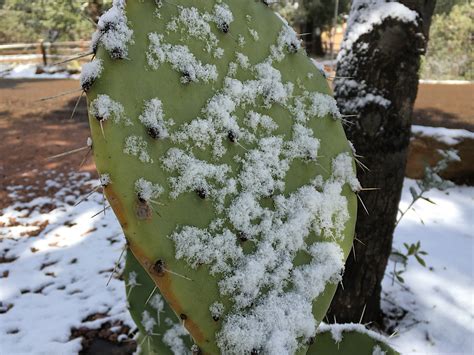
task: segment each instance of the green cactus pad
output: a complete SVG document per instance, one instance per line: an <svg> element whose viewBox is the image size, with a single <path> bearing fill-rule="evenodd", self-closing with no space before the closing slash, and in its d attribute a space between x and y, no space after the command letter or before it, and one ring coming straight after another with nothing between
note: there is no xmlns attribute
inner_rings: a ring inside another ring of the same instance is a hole
<svg viewBox="0 0 474 355"><path fill-rule="evenodd" d="M173 311L162 297L152 280L130 251L126 256L126 261L125 268L123 273L126 287L128 305L133 319L138 327L140 335L137 342L141 354L156 354L163 355L184 354L190 351L193 344L191 337L182 325L182 321Z"/></svg>
<svg viewBox="0 0 474 355"><path fill-rule="evenodd" d="M397 355L400 354L387 344L387 339L381 335L367 329L361 324L335 324L331 325L325 325L319 329L315 340L308 350L307 355Z"/></svg>
<svg viewBox="0 0 474 355"><path fill-rule="evenodd" d="M97 57L84 68L81 82L87 94L94 155L98 171L108 176L105 194L122 226L130 249L204 354L304 353L330 303L352 242L356 212L356 192L360 187L355 175L351 148L344 134L336 105L325 78L304 52L294 31L263 2L251 0L203 1L114 0L114 7L101 18L92 44Z"/></svg>

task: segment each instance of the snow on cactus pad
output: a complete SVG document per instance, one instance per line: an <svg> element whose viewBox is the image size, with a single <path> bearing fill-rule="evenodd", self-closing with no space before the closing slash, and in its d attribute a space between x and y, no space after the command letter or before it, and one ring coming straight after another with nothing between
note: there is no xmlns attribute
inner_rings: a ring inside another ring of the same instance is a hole
<svg viewBox="0 0 474 355"><path fill-rule="evenodd" d="M340 123L340 115L325 79L305 53L295 32L264 3L252 0L202 1L135 1L115 0L113 8L102 17L94 41L97 63L82 78L87 94L95 160L99 172L110 176L105 193L124 230L130 249L158 287L161 294L189 332L203 353L248 354L252 353L287 354L306 351L307 343L315 334L318 323L324 316L334 293L346 258L352 244L356 212L356 192L360 187L356 178L351 149ZM153 322L145 317L147 331L154 337ZM138 292L139 285L130 292Z"/></svg>

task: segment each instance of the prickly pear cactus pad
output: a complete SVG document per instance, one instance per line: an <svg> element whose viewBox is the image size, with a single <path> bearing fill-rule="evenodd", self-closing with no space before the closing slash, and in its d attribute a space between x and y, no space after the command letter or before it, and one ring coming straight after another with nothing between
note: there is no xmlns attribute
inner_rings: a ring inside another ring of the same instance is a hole
<svg viewBox="0 0 474 355"><path fill-rule="evenodd" d="M104 191L124 230L130 250L158 288L161 295L184 327L204 354L283 354L304 353L329 305L352 243L356 212L356 192L360 187L356 178L351 149L342 129L341 118L324 77L301 48L299 36L263 1L247 0L169 0L115 0L112 8L100 19L93 43L96 58L84 68L81 82L87 94L95 160L99 172L110 176ZM152 331L152 321L143 315L144 308L140 306L140 329L151 337L162 337L164 332ZM138 292L140 284L128 292ZM131 312L137 314L131 301Z"/></svg>
<svg viewBox="0 0 474 355"><path fill-rule="evenodd" d="M363 325L350 323L351 324L333 324L329 325L325 324L319 327L316 339L307 351L307 355L396 355L400 354L388 345L389 339L376 332L369 330Z"/></svg>
<svg viewBox="0 0 474 355"><path fill-rule="evenodd" d="M155 284L130 251L126 256L126 263L124 272L124 276L128 301L131 314L139 329L140 336L137 342L141 354L157 354L162 355L185 354L189 353L193 345L192 338L182 325L182 322L176 315L160 294L159 290L155 289Z"/></svg>

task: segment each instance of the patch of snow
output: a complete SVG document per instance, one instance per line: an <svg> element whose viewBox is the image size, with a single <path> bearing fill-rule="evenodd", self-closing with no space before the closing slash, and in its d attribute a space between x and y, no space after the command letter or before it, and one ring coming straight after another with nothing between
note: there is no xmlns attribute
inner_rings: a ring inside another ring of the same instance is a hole
<svg viewBox="0 0 474 355"><path fill-rule="evenodd" d="M302 338L307 339L314 335L316 328L311 311L311 304L300 295L292 292L278 296L272 293L256 306L248 313L240 314L231 314L226 320L218 337L218 344L223 353L231 355L249 354L255 349L260 349L263 353L274 355L293 354L299 346L297 339Z"/></svg>
<svg viewBox="0 0 474 355"><path fill-rule="evenodd" d="M108 186L111 182L111 179L109 174L105 173L103 174L101 174L99 178L101 186L104 187Z"/></svg>
<svg viewBox="0 0 474 355"><path fill-rule="evenodd" d="M314 137L312 129L306 127L298 123L293 126L293 136L291 141L287 142L287 146L284 155L292 160L298 158L316 161L318 151L320 144L319 140Z"/></svg>
<svg viewBox="0 0 474 355"><path fill-rule="evenodd" d="M452 85L470 85L474 84L474 81L464 80L442 80L424 79L420 79L419 82L421 84L433 84Z"/></svg>
<svg viewBox="0 0 474 355"><path fill-rule="evenodd" d="M233 15L228 5L224 3L220 3L222 4L216 4L214 7L214 14L213 19L214 21L217 25L219 29L224 30L227 25L227 27L233 22L234 18Z"/></svg>
<svg viewBox="0 0 474 355"><path fill-rule="evenodd" d="M342 279L341 274L344 268L344 257L342 249L336 243L328 242L316 243L310 246L308 252L312 256L312 260L309 264L297 267L293 270L292 277L292 282L298 294L304 296L306 300L313 300L324 291L327 283L337 284Z"/></svg>
<svg viewBox="0 0 474 355"><path fill-rule="evenodd" d="M204 46L207 53L217 49L218 42L217 38L211 29L210 23L212 19L211 15L207 13L200 13L198 9L194 7L186 8L188 7L180 7L178 16L173 18L167 25L167 30L172 31L177 31L179 30L183 38L192 37L201 40L206 44Z"/></svg>
<svg viewBox="0 0 474 355"><path fill-rule="evenodd" d="M287 53L294 53L298 51L301 47L300 40L297 35L293 28L286 24L282 28L278 36L276 45L270 45L271 58L279 62L283 60Z"/></svg>
<svg viewBox="0 0 474 355"><path fill-rule="evenodd" d="M90 103L89 108L89 113L101 121L111 119L115 123L124 122L126 126L132 124L129 118L125 116L124 107L119 102L115 101L108 96L104 94L100 94Z"/></svg>
<svg viewBox="0 0 474 355"><path fill-rule="evenodd" d="M127 19L125 11L125 0L114 0L111 8L100 17L97 26L97 30L93 36L91 46L94 52L95 52L99 44L102 44L112 58L119 59L126 58L128 55L128 44L133 44L133 30L130 29L127 24Z"/></svg>
<svg viewBox="0 0 474 355"><path fill-rule="evenodd" d="M317 329L317 333L330 332L333 340L337 343L339 343L343 340L344 332L354 332L362 334L367 334L371 338L380 342L388 345L393 347L393 344L389 341L390 339L382 334L376 332L367 328L362 324L358 323L332 324L327 324L322 322Z"/></svg>
<svg viewBox="0 0 474 355"><path fill-rule="evenodd" d="M150 300L149 303L152 307L156 309L157 313L157 318L156 316L157 324L160 325L160 313L162 313L164 312L165 302L160 294L156 293Z"/></svg>
<svg viewBox="0 0 474 355"><path fill-rule="evenodd" d="M383 97L383 95L374 88L369 88L365 82L366 81L359 82L355 80L351 79L344 79L344 81L338 81L338 90L345 93L352 92L357 94L352 98L344 103L346 112L357 113L363 108L370 104L378 105L386 108L390 106L391 101Z"/></svg>
<svg viewBox="0 0 474 355"><path fill-rule="evenodd" d="M353 159L348 153L339 154L334 160L333 158L333 176L337 179L341 179L342 181L346 181L354 192L360 191L361 187L360 183L357 178L356 174L354 172Z"/></svg>
<svg viewBox="0 0 474 355"><path fill-rule="evenodd" d="M97 58L87 63L82 66L82 70L80 76L80 84L82 88L86 91L90 88L97 78L99 78L103 69L102 60Z"/></svg>
<svg viewBox="0 0 474 355"><path fill-rule="evenodd" d="M224 79L224 88L211 97L202 111L205 119L198 118L183 126L172 138L176 141L182 143L188 142L188 146L192 144L200 148L212 144L214 156L219 159L227 152L222 140L227 139L230 133L238 140L242 139L247 142L253 142L254 136L237 124L237 119L233 114L236 109L248 105L256 105L256 98L262 98L266 107L270 107L275 103L285 105L293 91L293 83L283 83L281 79L281 73L268 62L263 62L256 65L253 70L256 79L242 82L229 76ZM247 66L246 58L240 57L239 61L243 66ZM234 63L234 67L230 69L235 73L238 63Z"/></svg>
<svg viewBox="0 0 474 355"><path fill-rule="evenodd" d="M178 323L174 323L164 334L163 337L163 343L167 345L170 348L174 355L186 355L190 353L181 337L189 336L188 331L184 327L184 326ZM167 317L167 323L171 323L170 319Z"/></svg>
<svg viewBox="0 0 474 355"><path fill-rule="evenodd" d="M178 6L179 14L177 17L172 18L166 27L168 31L177 32L179 29L182 39L186 39L190 37L198 39L204 42L204 49L208 52L214 51L214 57L221 58L224 53L223 49L218 47L219 40L216 35L212 32L211 23L214 22L219 30L225 33L229 32L229 27L234 19L231 11L227 4L224 3L214 4L213 13L203 12L202 14L196 7L186 7Z"/></svg>
<svg viewBox="0 0 474 355"><path fill-rule="evenodd" d="M129 281L128 280L128 284L130 287L134 287L139 286L138 282L137 281L137 276L138 276L136 272L135 271L131 271L128 275Z"/></svg>
<svg viewBox="0 0 474 355"><path fill-rule="evenodd" d="M185 259L192 268L196 268L202 264L212 264L210 270L212 275L219 273L232 271L227 262L237 260L243 256L243 252L240 246L235 243L236 237L233 233L228 230L224 230L223 234L211 234L207 231L195 227L185 226L178 232L173 233L170 238L175 242L176 254L176 259Z"/></svg>
<svg viewBox="0 0 474 355"><path fill-rule="evenodd" d="M392 285L392 279L389 274L384 278L382 304L385 312L391 312L394 304L408 312L396 329L398 335L391 338L396 350L403 354L471 354L474 347L474 304L473 300L474 288L473 210L474 196L474 187L456 186L445 191L431 190L425 195L436 204L420 201L403 218L395 230L394 247L403 250L403 244L421 242L421 248L428 253L424 258L427 264L427 268L420 266L416 260L409 259L407 269L403 274L405 290L396 284ZM412 200L410 188L415 186L416 182L410 179L405 179L400 207L404 211Z"/></svg>
<svg viewBox="0 0 474 355"><path fill-rule="evenodd" d="M258 93L264 96L264 103L268 107L275 102L285 105L288 99L292 94L294 86L291 82L282 83L281 73L268 62L263 62L255 65L255 70L258 81L259 79L258 88Z"/></svg>
<svg viewBox="0 0 474 355"><path fill-rule="evenodd" d="M236 60L240 67L244 69L248 69L250 65L249 60L249 58L245 55L241 53L236 53L237 60Z"/></svg>
<svg viewBox="0 0 474 355"><path fill-rule="evenodd" d="M248 28L248 30L251 36L254 40L255 41L259 41L259 35L257 31L251 28Z"/></svg>
<svg viewBox="0 0 474 355"><path fill-rule="evenodd" d="M153 159L150 156L147 150L148 144L141 136L135 136L131 135L125 139L125 144L123 150L124 153L130 155L135 156L143 163L153 163Z"/></svg>
<svg viewBox="0 0 474 355"><path fill-rule="evenodd" d="M183 45L173 45L163 42L164 37L162 34L150 33L148 36L150 41L150 45L146 55L148 63L154 70L158 69L161 64L165 62L170 63L173 69L182 74L181 80L183 83L199 81L209 82L217 80L218 74L216 66L211 64L203 64L190 52L188 47Z"/></svg>
<svg viewBox="0 0 474 355"><path fill-rule="evenodd" d="M224 306L222 303L218 302L214 302L210 307L211 317L212 315L213 319L219 319L222 315L224 311Z"/></svg>
<svg viewBox="0 0 474 355"><path fill-rule="evenodd" d="M438 141L451 146L457 145L459 143L463 140L466 139L474 140L474 132L469 131L464 129L451 129L440 127L422 126L416 125L412 125L411 130L412 134L422 136L432 137Z"/></svg>
<svg viewBox="0 0 474 355"><path fill-rule="evenodd" d="M162 102L158 98L154 98L146 102L142 113L139 117L139 119L148 130L152 130L153 138L165 138L169 136L167 127L164 118L164 114L162 106Z"/></svg>
<svg viewBox="0 0 474 355"><path fill-rule="evenodd" d="M335 118L340 118L341 116L335 99L331 96L326 94L315 92L308 92L306 91L300 96L295 97L294 101L294 105L289 108L296 120L303 123L314 117L322 118L328 115L330 115Z"/></svg>
<svg viewBox="0 0 474 355"><path fill-rule="evenodd" d="M148 202L152 201L161 195L164 191L163 187L159 184L155 184L143 178L139 178L135 183L135 191L138 197L143 200Z"/></svg>
<svg viewBox="0 0 474 355"><path fill-rule="evenodd" d="M237 39L238 44L240 47L244 47L246 43L245 38L244 36L240 35L239 35Z"/></svg>
<svg viewBox="0 0 474 355"><path fill-rule="evenodd" d="M270 116L258 113L258 112L253 111L249 111L246 118L248 126L249 126L254 130L252 131L257 131L258 127L261 127L269 133L270 133L278 128L278 126Z"/></svg>
<svg viewBox="0 0 474 355"><path fill-rule="evenodd" d="M47 67L43 67L44 72L37 75L38 66L35 64L18 64L20 65L6 66L1 66L0 76L1 78L10 79L78 79L80 75L76 74L71 74L61 68L51 66Z"/></svg>
<svg viewBox="0 0 474 355"><path fill-rule="evenodd" d="M141 323L143 326L147 335L149 335L153 333L153 329L157 323L154 317L146 310L142 312L142 318Z"/></svg>
<svg viewBox="0 0 474 355"><path fill-rule="evenodd" d="M222 58L224 54L224 50L221 48L217 48L214 52L213 56L218 59L221 59Z"/></svg>
<svg viewBox="0 0 474 355"><path fill-rule="evenodd" d="M216 200L219 204L223 203L225 198L228 193L235 193L235 181L227 177L231 170L229 166L225 164L217 165L200 160L178 148L171 148L162 159L164 168L179 175L168 178L172 189L170 195L173 198L177 198L181 193L199 191L207 197L208 196Z"/></svg>
<svg viewBox="0 0 474 355"><path fill-rule="evenodd" d="M258 150L254 149L245 154L245 160L242 165L242 168L239 174L239 182L243 191L252 193L258 196L267 196L273 193L284 189L284 178L289 168L289 162L284 159L279 159L283 152L283 141L281 137L270 137L260 139Z"/></svg>
<svg viewBox="0 0 474 355"><path fill-rule="evenodd" d="M96 192L77 206L72 205L85 197L78 192L77 185L96 187L100 182L91 179L89 174L72 173L67 175L66 183L52 180L60 189L50 197L38 197L28 202L16 202L0 211L0 249L4 255L15 260L0 264L0 275L9 275L0 278L0 300L3 305L12 305L10 309L0 315L0 334L1 354L77 354L81 349L81 338L70 339L72 328L86 327L96 329L106 322L122 321L133 329L134 323L126 308L126 295L124 283L116 277L111 278L109 286L105 285L126 242L121 229L113 213L106 213L91 220L91 216L103 209L101 193ZM29 237L23 233L29 230L37 230L42 223L49 223L37 236ZM85 321L86 317L103 312L106 317L91 321ZM10 189L13 198L27 186ZM52 203L53 209L47 213L42 213L41 207ZM12 220L18 221L18 225L10 225Z"/></svg>
<svg viewBox="0 0 474 355"><path fill-rule="evenodd" d="M375 345L377 346L374 346L373 350L372 355L386 355L386 351L383 351L379 345Z"/></svg>

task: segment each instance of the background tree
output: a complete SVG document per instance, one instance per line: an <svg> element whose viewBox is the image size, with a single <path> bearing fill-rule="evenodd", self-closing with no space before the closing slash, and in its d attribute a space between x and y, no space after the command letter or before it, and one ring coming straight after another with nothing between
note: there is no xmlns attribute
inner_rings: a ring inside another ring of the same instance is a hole
<svg viewBox="0 0 474 355"><path fill-rule="evenodd" d="M429 79L461 79L472 80L474 76L473 61L474 63L474 52L472 49L472 42L474 38L474 3L470 2L462 2L464 3L455 4L445 11L447 5L437 7L435 12L440 12L433 17L430 33L431 38L428 47L427 54L423 62L422 77Z"/></svg>
<svg viewBox="0 0 474 355"><path fill-rule="evenodd" d="M70 40L89 39L93 28L87 17L97 20L101 13L111 4L112 0L91 0L87 1L67 0L60 1L52 0L41 0L37 1L25 0L3 0L0 4L0 43L15 42L33 42L42 39L51 41L58 40Z"/></svg>
<svg viewBox="0 0 474 355"><path fill-rule="evenodd" d="M358 322L364 312L363 321L374 321L382 325L382 314L380 306L381 284L392 245L392 239L404 177L413 106L417 94L420 59L426 48L431 18L436 0L403 0L399 2L386 2L382 0L355 0L352 5L346 34L338 60L336 76L342 78L335 81L335 94L342 114L357 116L347 118L351 121L346 127L346 133L370 170L366 172L359 168L358 175L363 187L381 189L360 193L369 214L359 205L356 236L360 242L355 242L353 254L348 257L342 286L338 290L331 306L329 320L333 319L332 315L336 316L338 322Z"/></svg>
<svg viewBox="0 0 474 355"><path fill-rule="evenodd" d="M313 55L321 56L325 54L322 44L321 37L322 32L330 30L333 24L335 3L335 0L287 0L279 7L279 12L301 33L305 34L303 38L307 52ZM349 0L339 0L338 12L339 14L339 22L342 22L344 15L349 11Z"/></svg>
<svg viewBox="0 0 474 355"><path fill-rule="evenodd" d="M302 0L301 3L304 10L304 23L303 32L308 34L305 38L306 47L309 53L316 55L321 55L325 54L322 45L321 36L321 32L330 30L333 24L335 3L335 0ZM347 13L349 9L349 0L339 0L338 13L342 15ZM342 16L340 16L340 20L342 20Z"/></svg>

